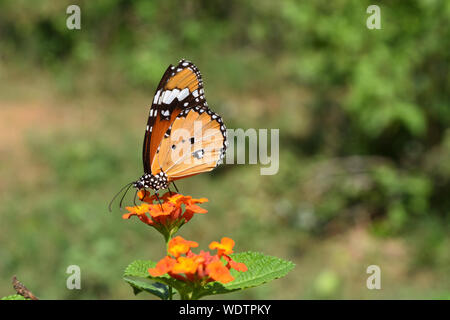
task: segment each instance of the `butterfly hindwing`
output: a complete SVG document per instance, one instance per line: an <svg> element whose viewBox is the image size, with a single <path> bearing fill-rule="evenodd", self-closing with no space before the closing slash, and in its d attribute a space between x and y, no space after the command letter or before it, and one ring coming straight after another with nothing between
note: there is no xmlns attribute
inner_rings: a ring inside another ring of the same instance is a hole
<svg viewBox="0 0 450 320"><path fill-rule="evenodd" d="M221 162L227 145L226 138L226 129L220 116L210 110L205 106L197 106L193 108L186 109L178 115L170 127L168 134L165 135L155 155L151 168L153 172L164 171L171 181L212 170Z"/></svg>
<svg viewBox="0 0 450 320"><path fill-rule="evenodd" d="M150 111L144 139L143 152L144 173L151 173L151 166L153 159L161 141L167 133L167 131L180 113L184 110L192 107L195 105L207 105L204 95L203 82L200 72L195 65L190 62L182 59L176 67L170 65L164 74L157 88Z"/></svg>

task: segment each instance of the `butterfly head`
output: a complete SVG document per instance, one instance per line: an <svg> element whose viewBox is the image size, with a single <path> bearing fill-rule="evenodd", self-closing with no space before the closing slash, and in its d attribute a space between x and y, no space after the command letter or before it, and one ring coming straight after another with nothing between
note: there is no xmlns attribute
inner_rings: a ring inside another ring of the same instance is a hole
<svg viewBox="0 0 450 320"><path fill-rule="evenodd" d="M155 175L151 174L145 174L138 179L140 180L135 181L133 184L134 187L138 189L150 188L156 191L162 189L164 189L168 188L168 181L167 176L162 170L161 172Z"/></svg>

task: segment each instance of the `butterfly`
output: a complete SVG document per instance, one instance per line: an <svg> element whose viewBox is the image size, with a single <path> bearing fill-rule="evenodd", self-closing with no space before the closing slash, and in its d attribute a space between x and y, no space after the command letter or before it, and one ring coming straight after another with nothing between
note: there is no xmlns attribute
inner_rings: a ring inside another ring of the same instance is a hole
<svg viewBox="0 0 450 320"><path fill-rule="evenodd" d="M128 184L120 190L116 196L125 188L133 187L139 190L148 188L156 191L169 188L169 184L177 180L213 170L222 162L227 146L227 131L222 119L218 114L210 110L205 99L203 81L199 70L192 62L182 59L177 66L170 65L163 75L156 90L150 110L144 138L142 155L144 174L137 180Z"/></svg>

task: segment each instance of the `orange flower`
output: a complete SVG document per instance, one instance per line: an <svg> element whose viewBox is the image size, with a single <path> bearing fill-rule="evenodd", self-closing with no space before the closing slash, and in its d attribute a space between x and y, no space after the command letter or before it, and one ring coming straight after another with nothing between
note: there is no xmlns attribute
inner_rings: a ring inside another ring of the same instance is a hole
<svg viewBox="0 0 450 320"><path fill-rule="evenodd" d="M244 263L240 263L233 261L230 256L228 255L233 253L233 248L235 244L234 240L231 239L226 237L221 238L221 243L214 241L208 246L212 250L217 249L218 251L218 256L223 258L228 262L227 267L228 268L232 268L238 271L244 272L248 270Z"/></svg>
<svg viewBox="0 0 450 320"><path fill-rule="evenodd" d="M197 254L193 253L190 249L198 246L197 242L186 240L178 236L169 241L168 253L173 257L167 256L160 261L155 268L151 268L148 270L151 276L160 276L167 273L172 277L179 280L184 281L194 282L202 284L213 281L218 281L222 283L227 283L235 279L230 272L231 267L232 268L242 272L247 270L245 264L233 261L227 254L231 254L235 242L229 238L222 238L221 243L213 242L209 245L211 249L218 249L219 253L211 256L210 252L201 251ZM221 259L222 256L226 260L226 266Z"/></svg>
<svg viewBox="0 0 450 320"><path fill-rule="evenodd" d="M224 266L223 265L220 261L215 261L206 266L206 270L210 277L216 281L223 282L221 283L226 283L230 282L235 279L234 278L230 273L229 269Z"/></svg>
<svg viewBox="0 0 450 320"><path fill-rule="evenodd" d="M163 275L171 270L176 263L176 260L168 256L166 256L166 257L159 261L156 266L155 268L149 268L148 271L149 272L151 276L156 277Z"/></svg>
<svg viewBox="0 0 450 320"><path fill-rule="evenodd" d="M181 273L190 274L195 274L197 270L199 263L195 257L178 257L177 262L173 267L171 271L172 272L178 274L183 274Z"/></svg>
<svg viewBox="0 0 450 320"><path fill-rule="evenodd" d="M184 239L180 236L177 236L169 241L168 250L168 251L173 257L177 258L182 254L187 254L190 250L190 248L198 247L198 243L197 243L193 241L189 241Z"/></svg>
<svg viewBox="0 0 450 320"><path fill-rule="evenodd" d="M224 256L226 261L228 262L227 267L227 268L231 268L236 270L240 272L244 272L248 270L247 266L243 263L240 263L236 262L233 260L228 256Z"/></svg>
<svg viewBox="0 0 450 320"><path fill-rule="evenodd" d="M121 217L124 219L128 219L132 216L134 215L138 216L139 219L145 223L151 225L153 225L153 221L145 214L149 211L149 205L145 203L141 205L133 207L126 207L126 209L130 212L125 214Z"/></svg>
<svg viewBox="0 0 450 320"><path fill-rule="evenodd" d="M155 228L160 232L168 239L183 225L189 221L195 213L206 213L206 210L196 205L198 203L203 203L209 200L205 198L194 199L190 196L186 196L176 193L167 192L159 198L160 203L156 194L150 196L150 192L142 190L138 192L139 199L145 203L138 206L130 207L125 207L129 212L123 215L123 219L128 219L132 216L136 216L143 222Z"/></svg>
<svg viewBox="0 0 450 320"><path fill-rule="evenodd" d="M226 255L233 253L233 248L235 244L234 240L231 239L226 237L221 238L221 244L216 241L211 242L210 246L208 247L212 250L216 249L218 250L218 254L219 256Z"/></svg>

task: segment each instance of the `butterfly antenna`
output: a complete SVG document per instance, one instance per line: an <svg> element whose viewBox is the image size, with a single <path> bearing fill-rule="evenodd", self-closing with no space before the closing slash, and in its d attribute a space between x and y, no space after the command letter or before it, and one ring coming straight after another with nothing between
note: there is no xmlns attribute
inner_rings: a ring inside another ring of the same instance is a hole
<svg viewBox="0 0 450 320"><path fill-rule="evenodd" d="M121 192L127 187L129 188L132 184L132 182L131 182L127 184L120 189L119 192L117 192L110 202L108 208L109 208L109 212L113 211L111 210L111 206L114 201Z"/></svg>
<svg viewBox="0 0 450 320"><path fill-rule="evenodd" d="M132 183L131 183L126 190L123 195L119 204L119 207L122 208L122 204L125 197L132 185Z"/></svg>

